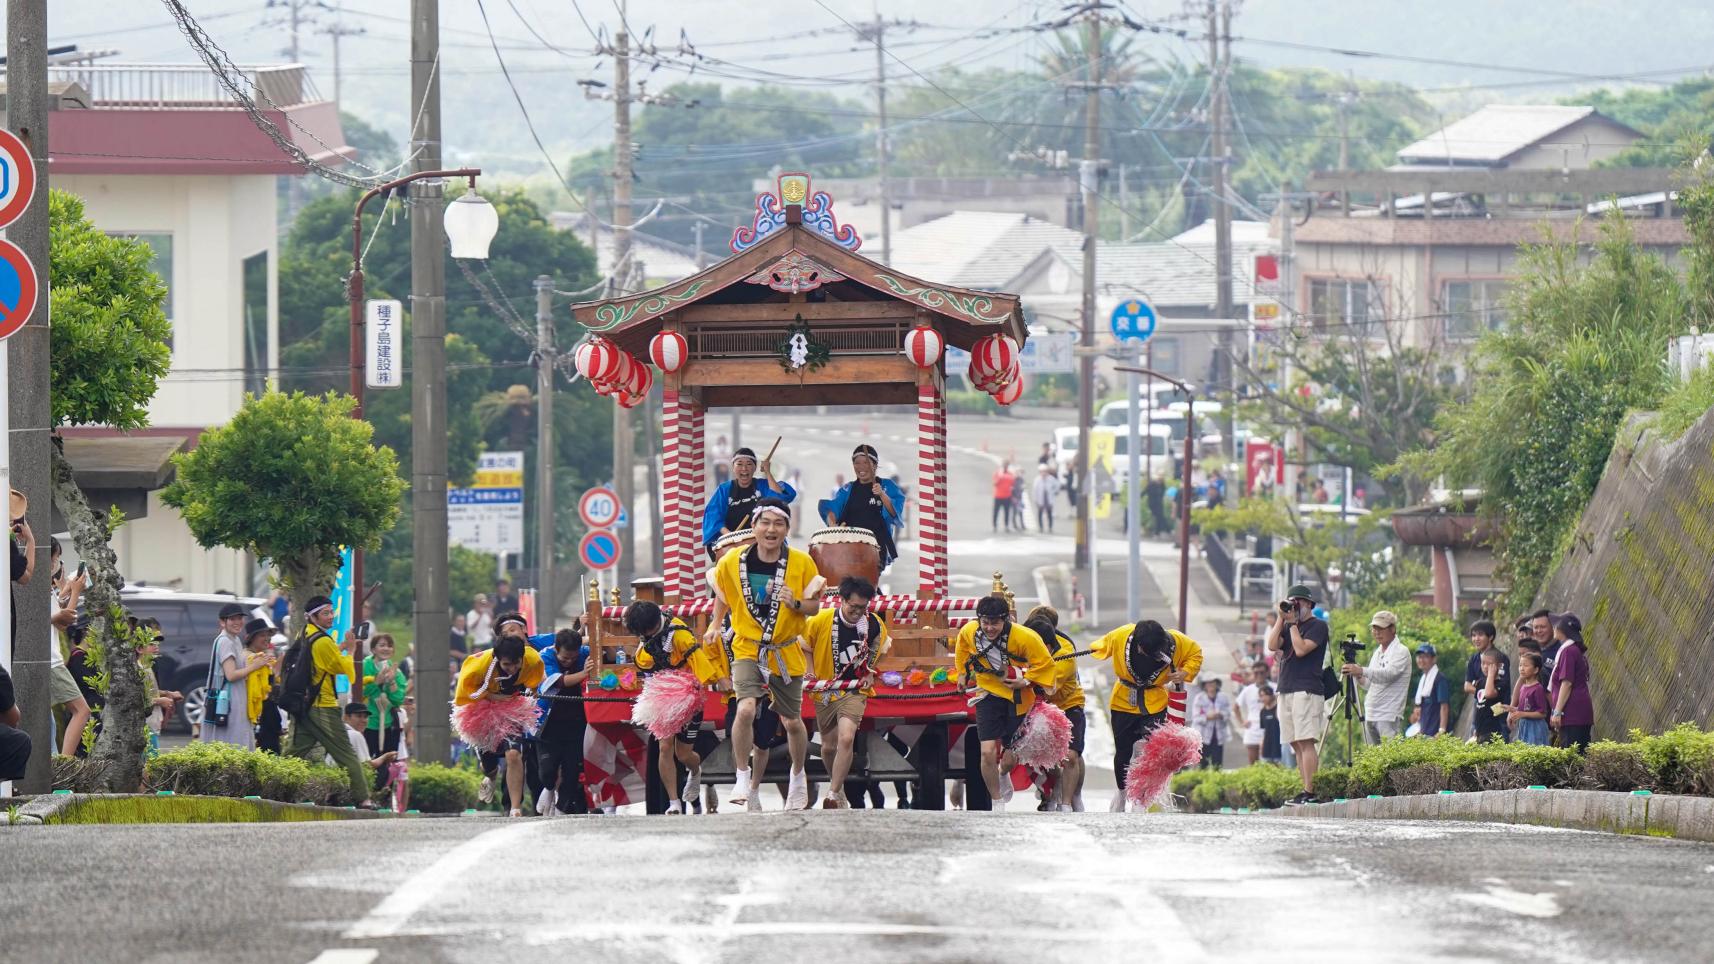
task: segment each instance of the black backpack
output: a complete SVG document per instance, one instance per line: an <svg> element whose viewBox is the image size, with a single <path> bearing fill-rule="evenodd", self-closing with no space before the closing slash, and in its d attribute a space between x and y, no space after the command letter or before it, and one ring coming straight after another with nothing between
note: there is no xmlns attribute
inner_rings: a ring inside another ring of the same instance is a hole
<svg viewBox="0 0 1714 964"><path fill-rule="evenodd" d="M315 703L325 679L325 674L316 674L314 670L313 647L316 640L328 635L319 631L313 635L301 637L289 647L282 662L281 681L277 698L278 705L294 719L300 719L306 716Z"/></svg>

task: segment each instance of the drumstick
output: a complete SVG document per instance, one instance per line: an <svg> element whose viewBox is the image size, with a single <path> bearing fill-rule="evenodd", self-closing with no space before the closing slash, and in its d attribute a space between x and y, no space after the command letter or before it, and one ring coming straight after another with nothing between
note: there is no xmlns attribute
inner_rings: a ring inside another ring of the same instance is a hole
<svg viewBox="0 0 1714 964"><path fill-rule="evenodd" d="M783 436L777 436L773 445L769 450L767 456L764 457L763 461L767 462L771 462L772 456L776 453L777 449L783 438Z"/></svg>

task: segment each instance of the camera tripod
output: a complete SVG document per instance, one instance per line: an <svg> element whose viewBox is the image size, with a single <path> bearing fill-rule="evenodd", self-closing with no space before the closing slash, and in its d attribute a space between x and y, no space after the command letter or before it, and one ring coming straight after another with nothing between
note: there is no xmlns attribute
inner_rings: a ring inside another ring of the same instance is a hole
<svg viewBox="0 0 1714 964"><path fill-rule="evenodd" d="M1334 699L1333 716L1343 712L1347 742L1347 765L1355 759L1356 751L1355 736L1356 724L1363 719L1359 707L1355 677L1344 676L1341 691ZM1325 754L1325 745L1331 733L1330 729L1323 734L1322 742L1318 747L1318 753Z"/></svg>

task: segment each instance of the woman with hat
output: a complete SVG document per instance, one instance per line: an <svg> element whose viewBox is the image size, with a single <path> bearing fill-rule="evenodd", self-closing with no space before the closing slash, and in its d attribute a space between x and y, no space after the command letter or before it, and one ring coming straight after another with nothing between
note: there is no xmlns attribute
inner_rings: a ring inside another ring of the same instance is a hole
<svg viewBox="0 0 1714 964"><path fill-rule="evenodd" d="M256 749L280 754L282 731L281 713L273 697L274 681L271 668L276 664L274 641L277 631L266 619L250 619L245 625L242 637L252 672L247 681L247 695L244 707L246 717L254 728Z"/></svg>
<svg viewBox="0 0 1714 964"><path fill-rule="evenodd" d="M255 746L254 724L249 715L251 677L260 670L265 670L272 665L271 653L266 660L251 660L246 648L252 624L261 620L246 621L247 612L244 606L234 602L224 605L219 612L221 631L214 641L207 683L204 690L201 738L204 742L222 742L253 750Z"/></svg>

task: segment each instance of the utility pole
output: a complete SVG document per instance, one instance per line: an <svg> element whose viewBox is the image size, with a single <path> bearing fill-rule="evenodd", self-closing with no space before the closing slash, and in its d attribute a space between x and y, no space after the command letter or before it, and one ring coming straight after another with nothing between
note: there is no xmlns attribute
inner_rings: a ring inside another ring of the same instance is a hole
<svg viewBox="0 0 1714 964"><path fill-rule="evenodd" d="M35 309L27 324L5 341L7 395L0 403L8 406L10 486L29 497L27 521L35 539L34 576L28 585L12 587L16 608L11 656L21 726L34 744L19 791L46 794L51 788L54 744L49 679L49 648L54 637L49 621L51 507L50 486L50 394L48 194L50 175L48 156L47 0L9 0L7 7L7 126L22 139L35 163L37 179L35 195L24 213L4 231L8 240L19 247L35 266L39 281Z"/></svg>
<svg viewBox="0 0 1714 964"><path fill-rule="evenodd" d="M288 45L283 50L291 63L300 63L300 33L304 25L314 21L314 16L305 13L306 8L330 9L324 0L267 0L266 9L283 8L286 12L283 20L274 22L287 24L289 31Z"/></svg>
<svg viewBox="0 0 1714 964"><path fill-rule="evenodd" d="M1345 89L1340 92L1337 99L1339 130L1339 153L1338 166L1342 174L1350 170L1349 141L1349 111L1357 96L1354 78L1352 78ZM1348 190L1342 190L1340 195L1341 203L1341 216L1348 217L1350 213L1350 195ZM1432 203L1425 204L1425 212L1432 208Z"/></svg>
<svg viewBox="0 0 1714 964"><path fill-rule="evenodd" d="M559 609L554 583L554 573L556 541L554 482L556 449L553 422L555 368L557 359L552 311L553 281L550 276L542 275L535 278L537 335L537 398L538 414L536 462L537 588L538 592L537 633L554 632Z"/></svg>
<svg viewBox="0 0 1714 964"><path fill-rule="evenodd" d="M412 407L413 621L421 699L416 720L418 744L415 751L422 760L449 760L449 703L433 696L449 692L448 672L450 635L449 560L447 517L448 427L446 394L445 239L443 225L443 183L429 177L409 185L411 239ZM414 156L413 171L438 170L441 165L441 122L439 74L435 69L439 54L438 0L411 0L411 98L408 116L417 118L407 150Z"/></svg>
<svg viewBox="0 0 1714 964"><path fill-rule="evenodd" d="M877 10L871 32L876 56L876 94L878 117L876 136L878 190L881 220L881 263L890 265L891 247L890 205L888 177L888 143L886 93L885 37L886 25Z"/></svg>
<svg viewBox="0 0 1714 964"><path fill-rule="evenodd" d="M1098 233L1098 182L1100 159L1099 122L1100 90L1102 72L1100 4L1091 4L1088 8L1086 51L1088 77L1086 81L1084 147L1079 169L1082 204L1083 262L1080 344L1083 350L1078 357L1078 459L1084 463L1075 468L1080 481L1076 515L1074 565L1088 568L1088 584L1093 592L1097 576L1090 547L1094 537L1089 498L1093 477L1087 462L1090 451L1090 426L1093 418L1095 311Z"/></svg>
<svg viewBox="0 0 1714 964"><path fill-rule="evenodd" d="M622 0L619 6L621 24L615 36L614 54L615 156L613 211L615 285L619 286L618 294L626 293L622 279L630 277L628 261L632 247L633 154L630 111L631 99L629 62L630 58L629 38L624 23L627 4ZM635 535L637 516L634 501L634 433L630 409L616 403L613 407L613 460L615 489L628 524L618 531L620 555L616 576L620 586L629 586L635 575Z"/></svg>
<svg viewBox="0 0 1714 964"><path fill-rule="evenodd" d="M1215 220L1216 257L1216 318L1228 321L1233 318L1233 264L1231 234L1232 206L1228 198L1229 149L1225 133L1230 73L1230 40L1231 0L1209 0L1210 63L1212 87L1213 212ZM1233 362L1233 333L1231 327L1223 327L1218 336L1224 350L1216 352L1216 383L1229 395L1228 412L1231 421L1226 440L1236 457L1236 366ZM1195 426L1187 430L1195 434Z"/></svg>
<svg viewBox="0 0 1714 964"><path fill-rule="evenodd" d="M338 20L321 28L318 32L328 35L331 40L332 64L334 83L334 100L336 105L342 106L342 66L340 46L342 37L360 35L366 33L365 28L358 26L349 26ZM336 7L335 14L340 11Z"/></svg>

